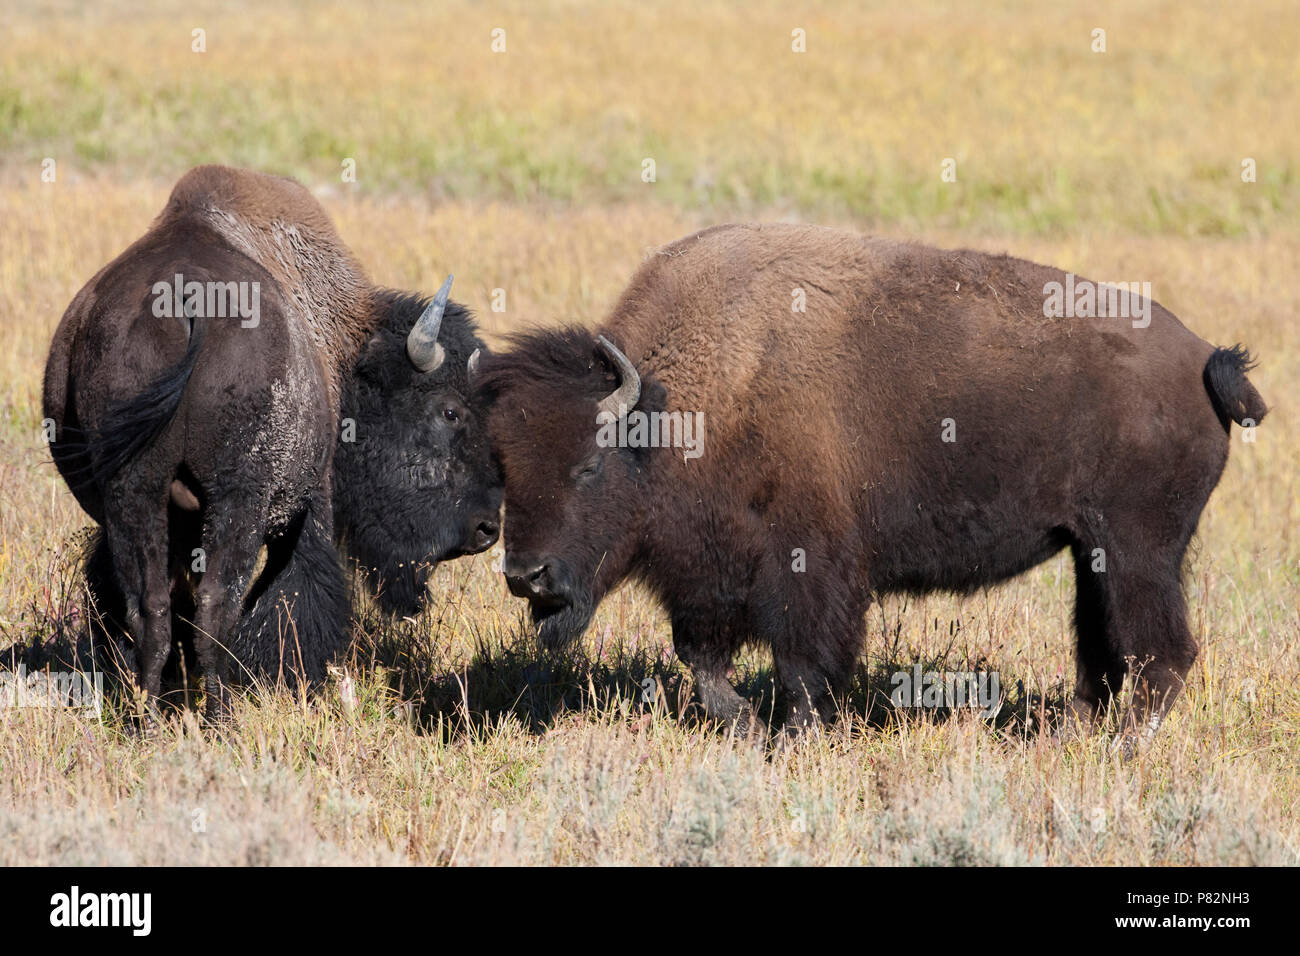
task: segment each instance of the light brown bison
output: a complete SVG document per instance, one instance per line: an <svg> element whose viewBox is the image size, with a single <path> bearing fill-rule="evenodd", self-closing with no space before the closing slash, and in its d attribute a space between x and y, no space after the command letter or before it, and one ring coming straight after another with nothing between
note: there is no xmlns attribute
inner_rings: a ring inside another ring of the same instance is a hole
<svg viewBox="0 0 1300 956"><path fill-rule="evenodd" d="M431 301L374 287L311 193L290 179L210 165L185 174L151 229L83 286L65 313L51 347L44 383L44 413L56 429L51 444L54 461L86 512L104 527L86 571L102 610L128 634L142 688L156 698L178 623L193 621L193 647L208 684L208 711L221 713L229 676L318 680L348 634L348 597L333 539L337 520L369 568L403 566L400 609L417 602L411 566L489 547L497 535L498 477L486 440L468 406L467 360L478 344L468 312L448 301L450 279ZM265 568L256 566L265 545Z"/></svg>
<svg viewBox="0 0 1300 956"><path fill-rule="evenodd" d="M674 242L646 261L598 331L574 328L517 335L510 351L482 358L474 379L492 405L487 424L505 474L505 570L511 591L528 599L543 642L554 645L582 633L600 599L625 578L640 579L659 597L670 613L676 652L692 669L701 704L711 715L734 719L746 706L725 678L732 655L748 640L769 645L787 703L787 729L827 713L859 657L870 596L889 592L970 591L1019 574L1069 548L1077 577L1077 715L1090 721L1137 670L1132 726L1154 726L1181 686L1198 650L1186 623L1179 571L1198 518L1226 463L1231 422L1259 423L1266 407L1245 376L1250 364L1244 349L1215 349L1150 300L1128 301L1147 318L1048 318L1051 283L1073 283L1061 271L1004 256L941 250L822 228L792 225L725 225Z"/></svg>

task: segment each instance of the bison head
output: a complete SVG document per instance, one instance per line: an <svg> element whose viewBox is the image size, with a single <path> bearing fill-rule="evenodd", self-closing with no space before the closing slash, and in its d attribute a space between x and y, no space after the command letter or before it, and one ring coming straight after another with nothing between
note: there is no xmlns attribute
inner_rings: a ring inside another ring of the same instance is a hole
<svg viewBox="0 0 1300 956"><path fill-rule="evenodd" d="M499 473L485 433L482 407L473 400L468 380L468 359L480 347L468 310L448 300L450 278L432 301L393 292L379 293L376 306L385 318L363 349L345 388L342 402L340 440L335 454L334 493L336 527L349 553L361 564L383 607L393 613L415 613L423 604L429 572L440 561L485 550L497 541L501 491Z"/></svg>
<svg viewBox="0 0 1300 956"><path fill-rule="evenodd" d="M636 556L652 449L612 446L599 439L601 423L636 409L646 412L663 408L664 389L639 375L632 363L609 341L577 327L556 331L527 333L511 338L511 351L482 358L473 375L478 392L489 402L488 431L505 475L506 525L505 575L512 593L527 599L543 645L556 648L581 635L605 593L622 579Z"/></svg>

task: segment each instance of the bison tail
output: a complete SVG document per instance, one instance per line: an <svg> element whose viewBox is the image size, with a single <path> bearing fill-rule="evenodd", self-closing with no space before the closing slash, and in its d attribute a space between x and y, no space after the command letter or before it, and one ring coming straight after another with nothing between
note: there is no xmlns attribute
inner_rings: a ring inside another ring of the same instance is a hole
<svg viewBox="0 0 1300 956"><path fill-rule="evenodd" d="M273 684L317 686L326 679L328 665L346 646L351 620L350 597L340 558L333 542L329 508L316 497L294 528L268 546L267 565L246 597L238 634L231 649L237 662L231 670L237 680L250 678Z"/></svg>
<svg viewBox="0 0 1300 956"><path fill-rule="evenodd" d="M200 317L193 320L193 330L186 353L179 363L168 370L138 394L110 407L99 427L86 437L85 450L90 466L90 477L101 488L123 467L151 444L175 416L184 392L195 366L203 336L204 324Z"/></svg>
<svg viewBox="0 0 1300 956"><path fill-rule="evenodd" d="M1259 425L1268 410L1260 395L1245 376L1256 364L1246 349L1239 344L1229 348L1216 348L1207 361L1203 375L1204 383L1217 413L1225 429L1230 427L1229 422L1234 421L1239 424Z"/></svg>

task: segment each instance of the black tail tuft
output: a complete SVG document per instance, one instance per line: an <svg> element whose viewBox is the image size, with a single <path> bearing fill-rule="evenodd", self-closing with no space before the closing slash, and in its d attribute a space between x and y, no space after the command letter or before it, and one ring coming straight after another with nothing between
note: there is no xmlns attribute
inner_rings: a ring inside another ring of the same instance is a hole
<svg viewBox="0 0 1300 956"><path fill-rule="evenodd" d="M1239 344L1228 348L1218 348L1212 353L1205 366L1203 377L1207 391L1225 429L1229 428L1229 422L1234 421L1240 424L1258 425L1268 411L1267 407L1259 394L1247 379L1245 375L1257 365L1244 346Z"/></svg>
<svg viewBox="0 0 1300 956"><path fill-rule="evenodd" d="M195 367L203 335L203 323L196 319L187 351L183 359L134 397L116 404L108 410L99 428L84 436L85 459L90 463L90 478L101 488L126 464L152 443L174 416L179 406L184 390Z"/></svg>
<svg viewBox="0 0 1300 956"><path fill-rule="evenodd" d="M274 684L282 679L289 685L318 685L326 679L327 665L346 647L351 622L350 598L339 556L333 542L329 519L320 515L330 510L315 499L299 525L269 547L267 565L246 600L238 634L231 649L236 662L229 670L237 683L251 678Z"/></svg>

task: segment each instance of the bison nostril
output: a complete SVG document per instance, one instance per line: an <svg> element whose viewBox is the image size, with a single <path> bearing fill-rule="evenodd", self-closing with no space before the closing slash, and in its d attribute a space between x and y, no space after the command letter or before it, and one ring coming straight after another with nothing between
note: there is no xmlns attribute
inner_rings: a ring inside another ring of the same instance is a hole
<svg viewBox="0 0 1300 956"><path fill-rule="evenodd" d="M493 517L488 518L481 518L476 521L472 519L465 539L461 546L463 553L478 553L492 546L498 538L500 527L498 520Z"/></svg>
<svg viewBox="0 0 1300 956"><path fill-rule="evenodd" d="M554 565L546 561L533 563L512 562L508 560L506 567L507 583L512 593L519 597L527 598L536 605L555 606L567 603L567 589L561 586L557 578Z"/></svg>

